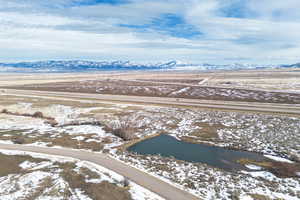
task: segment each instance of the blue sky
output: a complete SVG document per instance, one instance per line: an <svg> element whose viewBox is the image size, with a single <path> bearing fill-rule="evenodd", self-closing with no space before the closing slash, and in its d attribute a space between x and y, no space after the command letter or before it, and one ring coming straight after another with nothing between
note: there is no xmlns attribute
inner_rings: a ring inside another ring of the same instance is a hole
<svg viewBox="0 0 300 200"><path fill-rule="evenodd" d="M253 63L292 63L300 61L300 14L298 10L300 6L300 0L162 0L53 0L49 1L39 0L0 0L0 61L18 61L58 59L111 60L130 60L140 62L161 62L171 60L179 60L184 62L201 63L207 62L212 63L244 62Z"/></svg>

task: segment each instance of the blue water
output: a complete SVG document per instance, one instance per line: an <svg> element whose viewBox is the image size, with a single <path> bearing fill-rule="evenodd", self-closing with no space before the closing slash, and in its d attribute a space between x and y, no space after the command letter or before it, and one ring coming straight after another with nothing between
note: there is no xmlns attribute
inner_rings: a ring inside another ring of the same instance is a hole
<svg viewBox="0 0 300 200"><path fill-rule="evenodd" d="M171 136L163 134L163 135L142 141L128 148L128 151L135 152L139 154L146 155L160 155L166 157L173 157L179 160L182 160L190 162L196 162L208 164L208 165L226 170L248 170L246 167L236 162L238 159L245 158L258 161L266 160L264 156L260 154L250 152L233 150L229 150L224 148L211 146L203 144L194 144L178 140Z"/></svg>

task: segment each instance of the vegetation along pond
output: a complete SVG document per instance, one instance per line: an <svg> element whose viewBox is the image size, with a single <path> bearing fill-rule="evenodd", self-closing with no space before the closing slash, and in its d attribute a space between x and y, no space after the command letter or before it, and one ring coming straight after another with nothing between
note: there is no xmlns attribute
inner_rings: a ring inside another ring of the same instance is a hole
<svg viewBox="0 0 300 200"><path fill-rule="evenodd" d="M225 148L211 146L203 144L195 144L182 141L178 140L171 136L164 134L150 139L148 139L140 142L128 148L128 151L133 152L144 155L160 155L166 157L173 157L179 160L182 160L190 162L198 162L208 164L208 165L226 170L250 170L243 165L236 162L241 159L245 159L254 160L258 162L261 162L267 159L262 155L257 153L247 152L245 151L229 150Z"/></svg>

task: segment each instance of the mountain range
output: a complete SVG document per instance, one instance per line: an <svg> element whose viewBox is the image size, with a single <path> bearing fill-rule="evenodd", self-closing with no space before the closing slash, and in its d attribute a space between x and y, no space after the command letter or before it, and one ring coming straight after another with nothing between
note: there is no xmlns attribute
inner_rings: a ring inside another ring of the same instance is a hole
<svg viewBox="0 0 300 200"><path fill-rule="evenodd" d="M220 70L231 70L254 69L281 68L296 68L300 67L300 63L289 65L274 65L270 64L268 65L246 64L241 64L237 63L233 64L218 65L208 64L198 64L184 63L176 61L172 61L164 63L147 64L143 64L126 61L113 61L109 62L105 61L100 62L92 61L73 60L65 61L60 61L51 60L47 61L30 62L8 63L0 63L0 72L26 72L30 73L39 72L52 72L56 73L63 72L79 72L102 71L125 71L148 70L199 70L203 71Z"/></svg>

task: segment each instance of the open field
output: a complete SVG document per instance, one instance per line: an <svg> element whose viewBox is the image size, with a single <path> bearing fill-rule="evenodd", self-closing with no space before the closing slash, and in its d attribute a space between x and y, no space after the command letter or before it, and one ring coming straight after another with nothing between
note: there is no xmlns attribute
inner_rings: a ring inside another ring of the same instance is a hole
<svg viewBox="0 0 300 200"><path fill-rule="evenodd" d="M90 163L70 158L51 156L40 154L28 153L17 151L0 150L0 159L1 163L0 172L0 199L49 199L62 200L66 199L83 200L97 199L102 200L118 200L122 199L126 200L137 199L150 199L157 200L161 198L146 190L141 190L141 188L134 183L130 182L124 182L125 178L109 170Z"/></svg>
<svg viewBox="0 0 300 200"><path fill-rule="evenodd" d="M51 78L43 80L35 75L30 75L30 80L14 82L19 76L2 77L2 85L25 90L3 89L0 95L0 142L37 146L36 152L39 147L66 147L70 149L77 149L101 152L162 179L183 190L191 192L201 199L296 199L300 199L300 145L300 119L299 114L300 108L298 104L300 94L269 91L261 91L257 86L249 88L254 90L234 89L220 86L215 79L210 79L211 75L218 76L221 81L222 72L199 74L167 72L154 74L156 73L132 73L112 74L109 79L107 74L97 75L78 74L72 78L69 74L67 82L63 79L63 75L55 75L53 81ZM212 146L256 152L263 155L270 155L278 161L258 162L246 159L238 161L251 171L226 171L201 163L194 163L158 156L143 156L128 152L123 147L160 134L168 134L178 139L192 143L208 144ZM251 76L251 72L232 72L230 77L227 71L224 73L230 80L237 79L238 75ZM273 72L284 80L289 80L293 75L288 72ZM260 84L252 75L251 80L256 84ZM271 72L263 71L264 76ZM75 173L69 176L79 177ZM35 115L38 111L43 115ZM130 137L123 136L130 133ZM19 173L18 168L16 172L8 173Z"/></svg>
<svg viewBox="0 0 300 200"><path fill-rule="evenodd" d="M256 89L274 91L295 92L300 93L300 73L299 69L290 69L288 70L267 70L255 71L257 70L251 71L242 71L227 73L217 73L212 76L208 81L203 84L209 86L228 87L233 88Z"/></svg>
<svg viewBox="0 0 300 200"><path fill-rule="evenodd" d="M132 80L156 82L175 83L195 85L200 85L216 87L253 89L251 90L259 89L275 91L295 92L300 91L300 70L296 68L296 69L249 70L231 71L215 71L207 72L195 71L191 72L173 71L164 71L150 72L146 71L142 72L104 72L86 73L46 74L8 74L2 73L0 77L0 86L15 85L20 85L42 83L71 82L69 81L98 80L113 79Z"/></svg>
<svg viewBox="0 0 300 200"><path fill-rule="evenodd" d="M274 103L300 104L300 92L297 92L300 87L300 72L296 70L292 71L277 70L271 71L266 70L258 71L249 71L204 73L196 72L192 74L188 72L146 72L142 74L141 72L132 73L94 74L90 76L86 74L74 74L73 76L69 74L64 75L51 75L39 77L33 75L21 76L10 76L0 79L0 86L17 89L71 92L88 93L137 96L167 97L206 100L231 101Z"/></svg>
<svg viewBox="0 0 300 200"><path fill-rule="evenodd" d="M138 105L127 103L110 103L107 101L72 98L66 99L59 97L34 97L19 95L1 95L0 106L0 110L6 109L11 112L15 112L33 114L38 111L43 113L44 116L54 118L59 125L53 126L44 119L25 116L17 116L4 113L0 114L1 126L1 139L8 140L23 138L23 142L27 144L41 142L49 146L58 146L62 145L74 148L84 148L98 150L115 147L123 143L122 139L104 130L102 125L84 124L84 122L102 122L103 125L124 120L132 121L131 126L135 128L135 132L138 137L142 137L163 132L173 134L188 141L210 143L221 146L236 148L267 153L271 153L280 152L286 156L290 157L289 153L297 152L299 147L299 117L277 115L258 113L235 112L231 111L224 112L215 110L187 107L178 108L165 106L140 104ZM77 124L74 122L82 122L83 124ZM15 131L9 131L12 127ZM285 136L290 134L290 138Z"/></svg>
<svg viewBox="0 0 300 200"><path fill-rule="evenodd" d="M43 91L53 91L68 92L89 93L104 94L119 95L142 96L161 97L184 98L192 99L207 100L230 101L256 102L271 103L300 104L300 94L277 92L269 92L252 90L209 87L198 86L174 85L160 83L131 81L129 80L120 80L110 79L108 80L96 80L72 82L53 83L45 84L17 86L18 87L9 87L7 88L19 89L23 89Z"/></svg>

